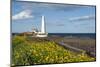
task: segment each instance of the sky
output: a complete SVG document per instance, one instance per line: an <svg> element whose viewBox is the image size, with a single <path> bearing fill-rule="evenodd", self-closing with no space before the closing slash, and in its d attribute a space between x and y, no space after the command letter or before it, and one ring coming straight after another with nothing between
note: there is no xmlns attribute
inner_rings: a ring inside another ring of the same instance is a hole
<svg viewBox="0 0 100 67"><path fill-rule="evenodd" d="M15 33L27 32L31 32L33 27L37 28L39 31L41 27L41 17L42 15L45 16L46 30L46 32L51 33L95 33L95 6L78 5L68 4L60 4L48 3L32 2L25 2L15 1L16 0L12 1L12 23L11 21L12 27L12 32Z"/></svg>

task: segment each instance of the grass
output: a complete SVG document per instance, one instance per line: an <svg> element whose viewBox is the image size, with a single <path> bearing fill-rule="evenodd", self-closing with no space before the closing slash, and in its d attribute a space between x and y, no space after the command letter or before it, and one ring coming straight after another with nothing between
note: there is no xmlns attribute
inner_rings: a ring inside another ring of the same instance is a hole
<svg viewBox="0 0 100 67"><path fill-rule="evenodd" d="M95 39L91 39L85 38L86 39L78 38L70 38L72 39L68 38L63 40L64 42L65 43L66 43L72 46L85 50L91 52L96 52L96 44L95 41L96 43Z"/></svg>
<svg viewBox="0 0 100 67"><path fill-rule="evenodd" d="M61 63L65 63L76 62L91 61L95 61L95 58L90 57L85 54L79 54L66 49L61 46L57 45L55 42L51 41L46 41L45 39L37 38L32 38L20 36L14 36L12 39L12 65L16 65L14 66L19 65L17 66L24 65L28 65L43 64L48 64Z"/></svg>

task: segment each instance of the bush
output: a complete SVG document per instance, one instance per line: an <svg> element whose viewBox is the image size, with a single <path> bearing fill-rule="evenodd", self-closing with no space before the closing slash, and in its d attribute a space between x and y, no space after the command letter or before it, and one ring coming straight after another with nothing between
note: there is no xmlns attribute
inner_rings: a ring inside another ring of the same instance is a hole
<svg viewBox="0 0 100 67"><path fill-rule="evenodd" d="M79 54L66 49L61 46L57 45L56 43L52 41L53 42L49 41L44 41L46 40L28 38L20 36L15 36L14 38L13 36L12 43L12 64L17 65L28 65L41 64L45 64L58 63L62 63L77 62L89 61L93 61L96 59L91 57L90 57L85 54Z"/></svg>

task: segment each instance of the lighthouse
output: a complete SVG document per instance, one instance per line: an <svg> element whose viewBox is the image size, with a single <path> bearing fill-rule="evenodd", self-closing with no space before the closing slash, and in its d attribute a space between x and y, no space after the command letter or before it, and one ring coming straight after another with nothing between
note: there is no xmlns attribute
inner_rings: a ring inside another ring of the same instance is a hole
<svg viewBox="0 0 100 67"><path fill-rule="evenodd" d="M45 20L45 16L42 16L42 17L41 21L42 19L41 26L41 31L39 33L38 31L36 37L47 37L48 35L48 33L46 33L46 25Z"/></svg>
<svg viewBox="0 0 100 67"><path fill-rule="evenodd" d="M42 15L42 19L41 28L41 33L46 33L45 21L45 17L43 16Z"/></svg>

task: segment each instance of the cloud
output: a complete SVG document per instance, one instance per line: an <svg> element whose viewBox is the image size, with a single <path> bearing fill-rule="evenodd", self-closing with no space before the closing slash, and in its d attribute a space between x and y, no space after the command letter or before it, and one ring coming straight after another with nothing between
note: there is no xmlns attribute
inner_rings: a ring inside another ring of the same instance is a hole
<svg viewBox="0 0 100 67"><path fill-rule="evenodd" d="M55 26L64 26L66 24L58 24Z"/></svg>
<svg viewBox="0 0 100 67"><path fill-rule="evenodd" d="M62 27L60 26L65 26L65 23L55 23L51 22L53 23L50 22L45 24L47 24L47 26L57 26Z"/></svg>
<svg viewBox="0 0 100 67"><path fill-rule="evenodd" d="M12 16L12 20L16 20L25 19L33 18L31 10L22 10L24 11L17 13L19 14L14 14L16 15Z"/></svg>
<svg viewBox="0 0 100 67"><path fill-rule="evenodd" d="M43 2L45 3L38 2L34 2L30 1L31 2L27 1L29 2L23 2L25 1L22 2L18 1L16 2L22 5L20 6L24 9L28 9L26 8L31 9L36 9L34 8L38 9L36 8L40 9L44 8L45 10L48 9L58 11L69 11L78 10L76 9L87 7L85 6L74 5L68 4L63 4L51 3L47 3Z"/></svg>
<svg viewBox="0 0 100 67"><path fill-rule="evenodd" d="M95 19L95 15L90 15L88 16L83 16L70 18L69 21L82 21Z"/></svg>

